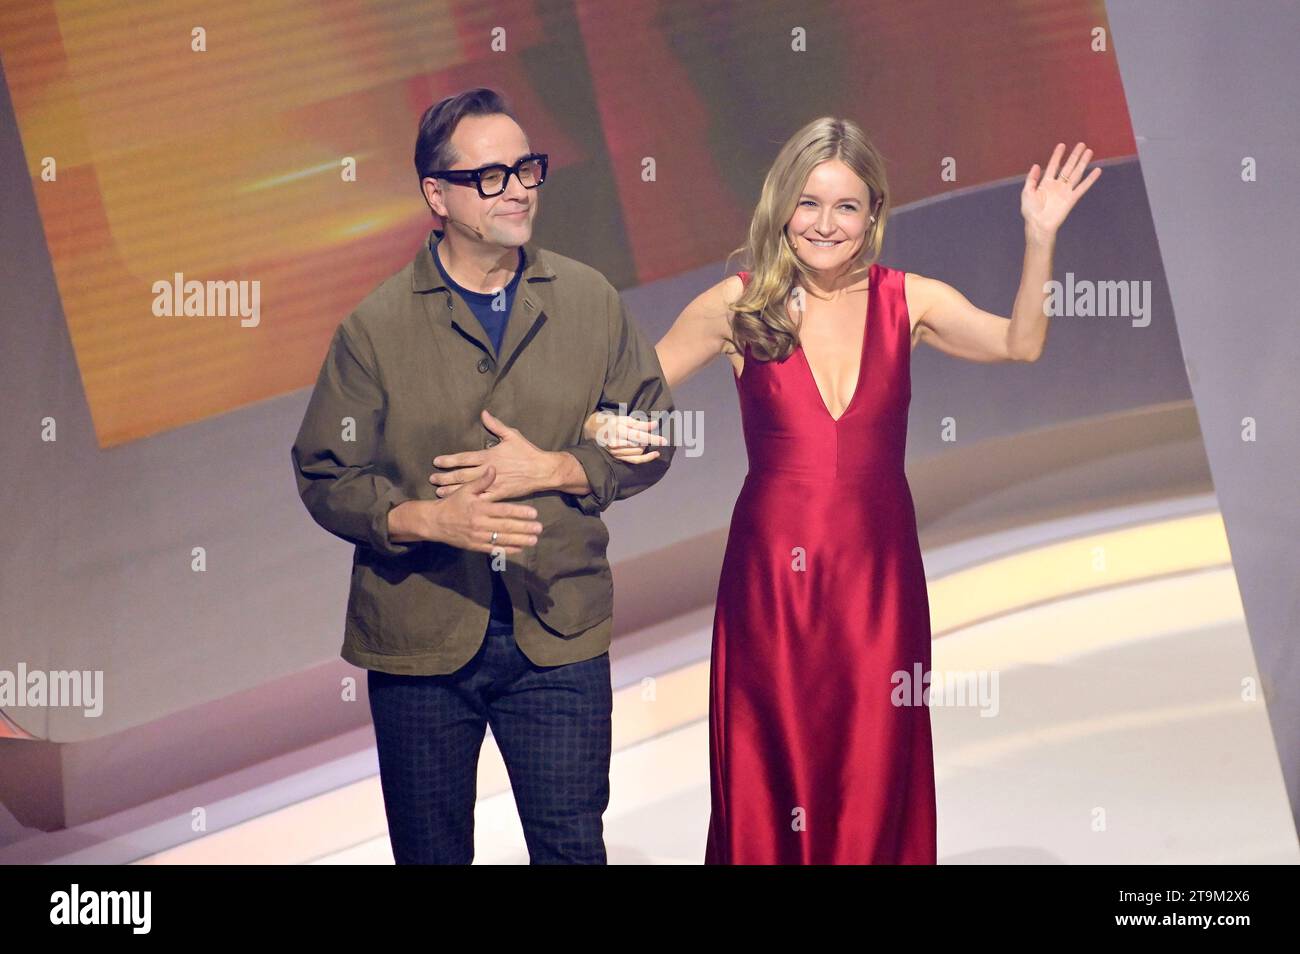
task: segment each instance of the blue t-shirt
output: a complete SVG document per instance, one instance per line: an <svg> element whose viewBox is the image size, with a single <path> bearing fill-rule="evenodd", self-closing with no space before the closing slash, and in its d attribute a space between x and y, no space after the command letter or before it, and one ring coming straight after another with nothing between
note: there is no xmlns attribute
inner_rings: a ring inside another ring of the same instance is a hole
<svg viewBox="0 0 1300 954"><path fill-rule="evenodd" d="M471 309L491 340L495 357L499 357L503 337L521 275L524 255L520 248L516 269L513 277L505 289L501 309L494 308L493 303L498 300L495 293L481 293L466 289L453 280L442 265L435 243L432 247L433 256L443 279L453 291L461 297ZM511 599L502 579L503 571L490 570L492 581L492 597L488 633L513 632L513 615ZM491 568L492 554L487 554L488 563Z"/></svg>

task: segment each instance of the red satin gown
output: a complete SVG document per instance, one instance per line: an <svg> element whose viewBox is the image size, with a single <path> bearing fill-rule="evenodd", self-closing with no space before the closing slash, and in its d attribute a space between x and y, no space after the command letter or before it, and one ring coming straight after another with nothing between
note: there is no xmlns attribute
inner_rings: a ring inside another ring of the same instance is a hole
<svg viewBox="0 0 1300 954"><path fill-rule="evenodd" d="M927 590L904 459L910 390L910 326L901 271L874 263L871 267L858 387L840 418L831 418L801 347L783 361L759 361L747 349L737 383L749 468L733 510L715 610L710 678L710 763L712 804L705 864L934 864L936 860L936 802L927 676L931 665L931 636Z"/></svg>

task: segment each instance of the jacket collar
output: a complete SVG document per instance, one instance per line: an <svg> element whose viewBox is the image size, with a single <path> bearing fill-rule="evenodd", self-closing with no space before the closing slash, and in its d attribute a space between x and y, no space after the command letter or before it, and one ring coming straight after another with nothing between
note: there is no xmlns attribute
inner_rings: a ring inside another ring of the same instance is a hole
<svg viewBox="0 0 1300 954"><path fill-rule="evenodd" d="M417 256L414 264L412 284L412 293L422 293L448 288L433 257L433 253L430 246L441 241L444 231L434 228L430 233L421 251ZM551 279L555 278L556 274L547 260L545 251L539 247L535 241L531 240L523 245L524 259L521 277L521 284L530 280Z"/></svg>
<svg viewBox="0 0 1300 954"><path fill-rule="evenodd" d="M495 363L496 377L500 378L513 362L514 356L532 336L536 327L546 320L546 312L552 301L549 284L557 275L547 260L547 253L531 241L524 245L524 262L511 313L508 317L500 353ZM415 259L413 274L413 293L441 292L441 295L423 295L421 300L433 326L454 328L487 355L493 355L493 350L485 330L459 295L453 294L437 267L430 244L442 240L443 230L432 229L429 239Z"/></svg>

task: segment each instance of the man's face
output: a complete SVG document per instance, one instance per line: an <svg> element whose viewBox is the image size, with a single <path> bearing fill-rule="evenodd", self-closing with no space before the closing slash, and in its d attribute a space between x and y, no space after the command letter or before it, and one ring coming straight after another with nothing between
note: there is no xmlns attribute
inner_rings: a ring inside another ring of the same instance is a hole
<svg viewBox="0 0 1300 954"><path fill-rule="evenodd" d="M426 179L426 194L434 211L444 219L447 232L454 231L460 240L504 247L518 247L530 240L533 220L538 208L539 188L525 189L516 176L510 175L504 193L484 199L472 183L451 183L444 179L434 180L435 190ZM449 168L459 170L470 170L493 164L511 165L531 152L525 133L514 120L503 114L466 117L459 122L450 140L455 158Z"/></svg>

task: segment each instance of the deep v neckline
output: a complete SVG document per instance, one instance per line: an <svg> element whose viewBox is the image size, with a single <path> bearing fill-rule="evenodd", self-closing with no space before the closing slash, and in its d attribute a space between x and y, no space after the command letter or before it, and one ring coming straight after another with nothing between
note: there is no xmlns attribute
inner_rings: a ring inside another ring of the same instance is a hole
<svg viewBox="0 0 1300 954"><path fill-rule="evenodd" d="M802 355L802 362L822 410L832 422L837 424L844 419L852 408L861 389L863 373L866 369L866 348L870 326L874 317L875 306L874 296L877 285L877 266L874 262L869 268L868 277L869 283L867 305L859 354L858 369L850 399L838 417L833 416L818 384L806 352L801 342L796 349Z"/></svg>

